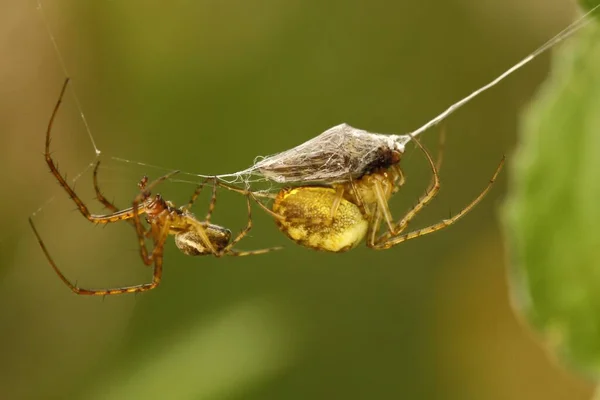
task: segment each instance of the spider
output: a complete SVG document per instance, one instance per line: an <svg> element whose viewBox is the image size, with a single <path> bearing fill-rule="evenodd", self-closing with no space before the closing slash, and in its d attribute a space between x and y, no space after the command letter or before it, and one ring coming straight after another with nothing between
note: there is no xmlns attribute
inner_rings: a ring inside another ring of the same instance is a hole
<svg viewBox="0 0 600 400"><path fill-rule="evenodd" d="M200 221L189 211L197 198L206 181L197 187L187 205L177 208L172 202L164 200L160 194L152 195L151 191L157 185L175 175L178 171L171 172L149 183L147 177L143 177L138 185L140 192L135 198L131 207L120 210L103 196L98 185L97 174L100 163L96 164L93 175L94 185L98 200L113 213L103 215L91 214L88 208L60 173L50 151L51 132L53 123L61 104L69 79L66 78L48 124L46 133L45 150L45 160L52 174L74 202L80 212L86 219L95 224L106 224L122 221L127 221L133 224L137 234L142 261L148 266L154 265L152 282L115 288L101 289L84 289L71 282L60 270L50 254L30 217L29 222L42 250L51 266L65 284L75 293L81 295L98 295L103 296L129 293L144 292L155 288L160 284L162 277L164 246L168 235L174 235L176 247L187 255L204 255L211 254L218 257L225 255L240 256L263 254L280 248L270 248L251 251L239 251L232 248L249 233L252 227L251 202L247 195L248 221L244 229L231 241L231 231L223 227L209 223L216 203L216 185L214 185L208 212L204 221ZM154 246L151 252L146 248L146 238L150 238ZM144 228L140 218L144 214L149 228Z"/></svg>
<svg viewBox="0 0 600 400"><path fill-rule="evenodd" d="M412 138L424 154L432 172L432 181L425 193L411 209L399 221L394 221L388 203L392 195L397 192L404 183L405 179L397 161L393 161L365 174L357 179L350 179L319 185L302 185L284 188L275 195L267 193L243 190L223 182L217 183L227 189L251 196L266 211L273 216L280 230L296 243L316 250L332 252L345 252L355 247L366 238L366 246L377 250L388 249L403 242L435 232L450 226L469 212L483 199L494 183L503 166L505 158L501 160L488 184L479 195L455 215L427 227L404 233L410 222L438 193L440 188L439 169L441 162L441 150L437 166L427 149L415 138ZM273 203L270 209L258 199L261 197L273 199ZM383 221L388 229L378 236Z"/></svg>

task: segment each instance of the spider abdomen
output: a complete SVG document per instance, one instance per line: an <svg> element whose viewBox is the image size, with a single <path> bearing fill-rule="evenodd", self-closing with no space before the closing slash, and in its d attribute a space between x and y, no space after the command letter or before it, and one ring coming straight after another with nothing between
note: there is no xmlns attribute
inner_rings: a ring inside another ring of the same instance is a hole
<svg viewBox="0 0 600 400"><path fill-rule="evenodd" d="M205 242L197 231L198 230L188 230L175 234L175 243L178 249L187 255L193 256L213 254L210 248L208 248ZM202 228L208 237L212 246L217 251L223 250L229 243L231 236L231 231L217 225L209 224L203 224Z"/></svg>
<svg viewBox="0 0 600 400"><path fill-rule="evenodd" d="M273 204L273 211L282 217L277 223L281 231L294 241L302 245L313 249L332 252L341 252L349 250L357 246L365 237L368 227L368 222L361 212L358 206L345 199L338 199L338 195L334 189L328 187L308 186L281 190ZM339 204L333 217L330 215L337 199Z"/></svg>

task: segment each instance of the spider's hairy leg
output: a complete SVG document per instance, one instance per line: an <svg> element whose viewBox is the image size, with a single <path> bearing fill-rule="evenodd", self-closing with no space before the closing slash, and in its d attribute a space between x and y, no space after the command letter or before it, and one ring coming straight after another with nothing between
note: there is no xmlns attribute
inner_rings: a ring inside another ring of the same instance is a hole
<svg viewBox="0 0 600 400"><path fill-rule="evenodd" d="M215 255L220 256L227 253L229 251L242 239L249 233L252 227L252 219L250 199L250 195L246 194L247 211L248 215L247 224L233 240L231 240L229 244ZM216 188L216 185L213 186Z"/></svg>
<svg viewBox="0 0 600 400"><path fill-rule="evenodd" d="M395 165L391 167L397 176L397 181L394 185L394 189L393 189L392 193L396 194L405 183L406 181L404 174L402 170L398 164Z"/></svg>
<svg viewBox="0 0 600 400"><path fill-rule="evenodd" d="M439 191L440 187L439 171L443 160L443 153L445 141L445 129L442 125L440 132L438 146L438 156L434 165L431 155L425 147L415 137L415 142L420 149L424 154L429 164L432 174L431 182L423 195L419 199L416 205L410 210L404 216L395 226L392 230L389 230L383 234L376 240L368 240L367 244L370 248L377 242L382 242L393 236L397 236L406 229L411 220L436 196ZM398 188L404 184L404 176L399 166L395 166L398 170L400 182L398 184ZM374 231L379 231L378 225Z"/></svg>
<svg viewBox="0 0 600 400"><path fill-rule="evenodd" d="M392 229L394 224L392 214L389 208L388 202L391 196L397 191L396 187L399 181L402 181L402 175L399 168L393 167L382 168L366 175L355 181L351 180L343 183L333 185L334 188L340 185L344 186L348 191L348 195L344 197L353 203L360 209L366 220L371 221L376 214L381 214L386 222L388 229Z"/></svg>
<svg viewBox="0 0 600 400"><path fill-rule="evenodd" d="M233 247L249 233L252 228L252 211L250 199L250 193L246 193L247 214L247 223L244 229L242 229L238 235L223 249L219 252L219 256L224 254L236 256L242 256L262 254L272 251L279 250L283 248L280 246L256 250L248 251L241 251L233 250ZM214 187L216 188L216 184Z"/></svg>
<svg viewBox="0 0 600 400"><path fill-rule="evenodd" d="M399 236L394 236L376 244L375 243L374 249L387 249L403 242L409 240L435 232L445 228L453 224L473 209L485 196L491 188L496 180L505 162L505 157L503 157L500 162L488 184L480 194L457 214L436 224Z"/></svg>
<svg viewBox="0 0 600 400"><path fill-rule="evenodd" d="M113 203L108 200L102 193L99 187L98 180L98 172L100 164L100 159L96 164L93 171L93 181L96 198L104 207L115 213L119 212L119 208ZM144 233L144 237L150 237L151 233L151 228L149 227ZM131 219L124 220L135 228L135 222Z"/></svg>
<svg viewBox="0 0 600 400"><path fill-rule="evenodd" d="M192 207L194 204L209 178L206 178L203 182L198 185L197 186L186 206L183 206L182 209L189 211Z"/></svg>
<svg viewBox="0 0 600 400"><path fill-rule="evenodd" d="M98 172L100 165L100 160L98 160L93 170L93 182L96 198L105 208L114 213L119 211L119 208L107 199L102 193L99 187L98 180ZM131 222L133 221L128 221Z"/></svg>
<svg viewBox="0 0 600 400"><path fill-rule="evenodd" d="M31 217L29 219L29 223L33 231L42 250L51 266L55 272L63 282L73 293L80 295L90 295L101 296L122 294L129 293L144 292L155 288L160 283L162 276L162 250L161 248L160 256L156 257L154 266L153 279L151 283L114 288L104 289L87 289L81 288L71 282L60 270L52 258L35 226ZM165 230L162 234L164 236L162 240L163 246L169 230Z"/></svg>
<svg viewBox="0 0 600 400"><path fill-rule="evenodd" d="M256 192L246 189L241 189L233 185L231 185L221 181L215 181L215 184L228 190L241 194L245 196L249 195L259 207L263 209L265 212L278 220L282 220L286 218L276 213L259 200L259 198L265 198L273 200L277 199L277 195L269 193Z"/></svg>
<svg viewBox="0 0 600 400"><path fill-rule="evenodd" d="M227 255L232 256L245 256L256 255L265 254L270 252L280 250L284 248L281 246L277 246L275 247L267 248L254 250L250 250L246 251L236 250L232 249L228 250Z"/></svg>
<svg viewBox="0 0 600 400"><path fill-rule="evenodd" d="M332 204L330 212L330 218L328 222L328 223L332 223L333 219L336 214L344 195L345 189L342 185L336 187L336 196Z"/></svg>
<svg viewBox="0 0 600 400"><path fill-rule="evenodd" d="M379 216L382 214L387 225L390 231L394 229L393 218L388 204L389 196L387 196L384 189L379 181L375 180L372 188L375 195L377 201L377 205L375 207L375 215Z"/></svg>
<svg viewBox="0 0 600 400"><path fill-rule="evenodd" d="M391 237L396 236L405 230L411 220L431 201L436 197L440 189L440 181L437 166L427 149L415 138L414 140L417 145L424 154L429 164L432 174L432 182L424 194L413 208L409 210L405 216L387 232L380 236L376 241L381 243Z"/></svg>
<svg viewBox="0 0 600 400"><path fill-rule="evenodd" d="M52 113L47 127L45 145L45 160L51 172L63 188L69 195L71 199L75 202L82 215L92 222L106 223L109 221L103 220L96 221L97 219L91 214L86 206L67 182L65 178L60 173L57 165L52 158L50 149L51 137L51 133L53 125L61 104L69 82L69 78L66 78L65 80L59 96Z"/></svg>
<svg viewBox="0 0 600 400"><path fill-rule="evenodd" d="M216 182L217 182L216 178L213 178L213 185L211 197L208 210L204 220L209 224L213 213L216 206L217 194L217 187Z"/></svg>
<svg viewBox="0 0 600 400"><path fill-rule="evenodd" d="M205 218L205 223L210 226L210 221L216 205L217 194L216 177L206 177L204 181L197 186L187 206L182 208L188 212L193 205L203 188L209 180L213 180L213 187L208 211ZM222 255L222 253L216 249L215 244L210 238L203 225L199 223L194 223L197 222L194 217L192 220L188 220L194 227L195 232L199 237L204 247L208 249L210 253L218 257Z"/></svg>
<svg viewBox="0 0 600 400"><path fill-rule="evenodd" d="M258 194L249 190L245 190L229 184L220 181L215 177L205 179L204 185L208 179L213 179L213 189L208 213L204 222L210 225L210 218L214 210L216 202L216 191L219 186L231 191L244 195L246 199L248 218L245 228L226 246L222 249L214 251L214 247L208 237L204 238L202 234L205 231L199 223L196 230L202 240L205 247L212 248L211 253L218 257L225 255L240 256L263 254L272 251L281 249L281 247L276 247L264 249L248 251L242 251L234 250L233 247L248 234L252 227L252 217L250 197L262 208L273 216L275 214L256 198L261 197L274 198L269 194Z"/></svg>
<svg viewBox="0 0 600 400"><path fill-rule="evenodd" d="M380 229L382 217L382 215L379 210L377 206L374 214L370 216L366 238L366 243L367 247L372 248L377 241L377 235Z"/></svg>
<svg viewBox="0 0 600 400"><path fill-rule="evenodd" d="M57 114L60 108L69 80L68 77L64 83L58 99L52 113L46 130L45 151L44 155L46 163L54 177L77 206L80 213L91 222L98 224L105 224L133 218L131 210L118 211L108 215L97 215L91 214L88 208L75 192L73 188L61 174L56 163L52 157L50 149L52 127ZM141 208L140 212L146 211Z"/></svg>

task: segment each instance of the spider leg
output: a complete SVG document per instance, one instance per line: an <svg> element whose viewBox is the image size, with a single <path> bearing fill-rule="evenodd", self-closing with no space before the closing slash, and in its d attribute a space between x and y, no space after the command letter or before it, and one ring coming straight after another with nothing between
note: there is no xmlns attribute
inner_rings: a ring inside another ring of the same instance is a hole
<svg viewBox="0 0 600 400"><path fill-rule="evenodd" d="M51 172L59 183L76 205L80 213L91 222L98 224L105 224L133 218L132 210L128 209L120 211L116 211L108 215L96 215L92 214L84 203L79 197L71 186L61 174L56 163L54 161L50 152L51 134L54 121L59 110L69 81L68 77L64 83L58 99L50 118L47 128L45 146L45 160ZM139 214L145 212L145 207L141 206L139 210Z"/></svg>
<svg viewBox="0 0 600 400"><path fill-rule="evenodd" d="M197 199L202 190L209 178L206 178L203 182L198 185L195 190L186 206L182 207L182 209L187 210L189 211Z"/></svg>
<svg viewBox="0 0 600 400"><path fill-rule="evenodd" d="M257 194L249 190L241 189L223 182L218 181L217 178L213 178L213 189L208 212L204 222L209 223L216 204L216 196L217 186L220 186L228 190L243 194L246 198L248 213L248 221L246 227L224 248L217 252L207 236L203 227L199 223L197 231L206 247L216 256L229 255L241 256L258 254L262 254L271 251L280 249L282 247L277 247L252 251L241 251L233 250L232 247L245 237L252 228L252 219L250 197L262 208L268 213L277 218L282 218L264 205L257 197L261 197L274 198L269 194Z"/></svg>
<svg viewBox="0 0 600 400"><path fill-rule="evenodd" d="M101 192L98 182L98 170L100 165L100 161L98 161L95 166L93 172L93 181L96 197L97 200L104 205L104 207L108 209L113 212L119 212L119 208L107 199ZM151 237L151 229L150 227L144 231L144 237ZM125 220L135 228L135 222L131 219Z"/></svg>
<svg viewBox="0 0 600 400"><path fill-rule="evenodd" d="M69 78L67 78L64 83L57 102L55 106L48 124L46 133L45 150L45 160L51 172L60 184L77 206L81 214L90 221L96 223L106 223L113 222L113 219L103 216L96 216L91 214L86 206L67 182L65 178L60 173L57 166L52 158L50 150L51 134L52 129L55 118L60 108L69 80ZM118 218L114 220L120 220Z"/></svg>
<svg viewBox="0 0 600 400"><path fill-rule="evenodd" d="M366 243L367 247L371 248L375 248L377 240L376 237L380 229L381 223L381 214L377 206L374 214L370 216L366 238Z"/></svg>
<svg viewBox="0 0 600 400"><path fill-rule="evenodd" d="M235 245L242 239L247 235L252 228L252 219L250 199L250 195L247 193L246 198L248 217L247 224L234 239L230 241L230 243L219 252L215 255L219 256L226 253Z"/></svg>
<svg viewBox="0 0 600 400"><path fill-rule="evenodd" d="M397 164L392 167L395 171L397 175L398 179L399 180L395 183L394 188L391 193L397 193L400 189L405 183L405 177L403 172L399 166L398 164Z"/></svg>
<svg viewBox="0 0 600 400"><path fill-rule="evenodd" d="M257 255L264 254L269 252L279 250L284 248L280 246L276 246L278 247L274 247L262 249L246 251L241 251L232 249L228 250L227 255L232 256L242 256Z"/></svg>
<svg viewBox="0 0 600 400"><path fill-rule="evenodd" d="M383 215L385 221L389 231L394 231L394 224L393 219L385 192L380 182L376 180L373 184L373 190L376 196L377 204L374 208L373 213L378 216ZM373 219L373 216L368 217Z"/></svg>
<svg viewBox="0 0 600 400"><path fill-rule="evenodd" d="M343 198L344 193L345 189L342 185L340 185L335 188L336 190L336 196L332 204L328 223L332 223L335 216Z"/></svg>
<svg viewBox="0 0 600 400"><path fill-rule="evenodd" d="M219 252L216 249L213 243L207 233L202 223L194 218L188 218L185 225L185 230L193 229L201 239L202 244L205 248L209 250L210 254L217 255L215 256L220 256Z"/></svg>
<svg viewBox="0 0 600 400"><path fill-rule="evenodd" d="M432 200L437 196L440 186L439 174L436 165L427 149L415 138L415 142L420 149L424 153L429 164L433 175L431 183L425 192L425 194L420 198L415 206L407 212L403 218L389 230L380 236L376 241L380 243L384 242L390 238L396 236L405 230L411 220Z"/></svg>
<svg viewBox="0 0 600 400"><path fill-rule="evenodd" d="M211 197L209 205L208 211L205 217L205 221L209 224L216 205L217 195L217 191L216 178L213 178L213 185Z"/></svg>
<svg viewBox="0 0 600 400"><path fill-rule="evenodd" d="M384 241L375 244L373 248L380 249L387 249L405 241L409 240L435 232L445 228L453 224L473 209L484 197L491 188L502 168L505 161L505 157L503 157L488 184L480 194L457 214L452 217L427 227L413 231L403 235L397 236L393 236Z"/></svg>
<svg viewBox="0 0 600 400"><path fill-rule="evenodd" d="M55 272L63 282L73 293L80 295L87 295L102 296L141 292L147 291L155 288L160 283L162 276L162 262L163 264L162 250L165 241L168 234L168 230L163 228L161 238L159 238L157 246L160 250L156 252L154 267L153 278L151 283L114 288L104 289L87 289L81 288L71 282L60 270L52 258L36 228L30 216L29 222L38 242L51 266Z"/></svg>
<svg viewBox="0 0 600 400"><path fill-rule="evenodd" d="M247 209L248 215L248 220L245 228L232 240L230 242L227 246L214 255L219 256L225 254L235 256L243 256L250 255L263 254L272 251L282 249L282 247L276 247L264 249L249 251L238 251L231 249L249 233L252 228L252 212L250 200L250 192L246 194Z"/></svg>
<svg viewBox="0 0 600 400"><path fill-rule="evenodd" d="M232 185L225 183L221 181L215 181L215 184L233 192L239 193L245 196L249 195L253 199L255 203L259 205L266 213L279 220L285 220L284 217L276 213L259 200L259 198L275 199L278 196L270 193L254 192L249 190L243 189L238 188Z"/></svg>
<svg viewBox="0 0 600 400"><path fill-rule="evenodd" d="M216 251L213 244L207 234L204 228L201 224L195 224L196 231L202 240L205 247L209 249L214 255ZM210 178L206 178L204 181L197 186L190 200L186 206L181 208L187 211L192 207L203 188L206 184ZM206 222L210 224L210 219L215 207L216 201L216 187L217 186L213 185L212 195L210 203L208 212L206 216Z"/></svg>
<svg viewBox="0 0 600 400"><path fill-rule="evenodd" d="M439 172L443 159L443 153L445 141L445 127L441 126L438 145L438 156L435 164L432 163L432 158L429 153L422 145L418 139L415 140L418 146L424 153L430 165L432 172L432 178L430 183L424 194L419 199L416 206L407 213L400 222L392 228L388 225L388 232L384 233L378 240L383 241L394 235L397 235L405 230L411 219L437 195L440 187L439 178ZM398 192L401 186L405 185L405 176L397 163L393 166L398 177L398 182L396 182L392 193ZM380 206L385 210L388 206L380 202ZM377 233L379 229L379 222L374 229ZM387 214L384 214L388 223Z"/></svg>
<svg viewBox="0 0 600 400"><path fill-rule="evenodd" d="M216 254L216 250L213 244L207 234L203 226L199 222L198 224L194 224L196 231L202 240L205 247L209 249L212 254ZM183 209L187 211L191 208L199 195L201 191L206 184L210 178L206 178L202 183L197 186L190 200L187 205ZM209 205L209 209L206 218L206 222L210 224L210 219L215 207L216 201L216 185L213 185L212 197Z"/></svg>
<svg viewBox="0 0 600 400"><path fill-rule="evenodd" d="M98 172L100 164L100 159L96 164L93 171L93 183L97 200L107 209L114 213L119 211L119 208L117 207L104 196L101 191L99 187L98 180ZM128 221L131 222L133 221Z"/></svg>

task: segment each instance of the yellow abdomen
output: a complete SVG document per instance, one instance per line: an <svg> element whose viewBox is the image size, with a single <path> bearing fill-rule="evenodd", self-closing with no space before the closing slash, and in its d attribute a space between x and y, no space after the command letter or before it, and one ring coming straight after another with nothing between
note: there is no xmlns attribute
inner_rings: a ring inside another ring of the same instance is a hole
<svg viewBox="0 0 600 400"><path fill-rule="evenodd" d="M289 238L302 245L318 250L333 252L341 252L349 250L358 245L366 235L368 227L368 222L361 212L358 206L344 199L339 199L339 204L332 219L331 212L338 196L335 190L328 187L306 186L281 190L273 204L273 211L284 218L276 221L279 227Z"/></svg>

